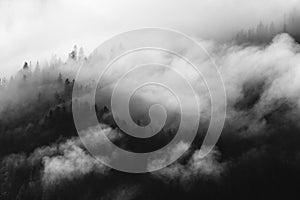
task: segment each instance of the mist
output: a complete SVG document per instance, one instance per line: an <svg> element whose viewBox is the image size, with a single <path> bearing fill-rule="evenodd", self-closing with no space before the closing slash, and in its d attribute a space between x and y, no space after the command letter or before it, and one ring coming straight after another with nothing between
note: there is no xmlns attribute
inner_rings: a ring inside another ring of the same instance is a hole
<svg viewBox="0 0 300 200"><path fill-rule="evenodd" d="M300 7L299 1L295 0L281 1L282 0L250 1L231 0L227 1L217 0L210 1L206 0L202 1L193 0L185 1L185 5L183 8L181 0L153 1L140 2L136 0L122 1L78 1L56 1L31 0L24 2L4 0L0 2L0 44L1 54L0 58L1 68L1 72L0 76L4 76L8 77L16 73L22 63L26 60L31 60L32 62L48 60L53 54L57 55L63 59L67 58L66 53L74 43L84 47L88 55L102 42L114 34L138 28L147 27L163 27L178 30L199 39L210 39L227 40L232 38L239 29L246 29L256 26L259 22L268 23L274 22L276 26L283 27L284 15L294 9Z"/></svg>
<svg viewBox="0 0 300 200"><path fill-rule="evenodd" d="M253 199L293 199L299 197L300 171L300 126L300 0L251 0L187 0L144 1L132 0L123 1L37 0L20 1L14 0L0 0L0 200L71 199ZM123 155L111 147L111 143L124 150L137 153L153 152L167 145L176 135L181 125L185 136L190 136L196 129L196 136L191 144L183 139L166 149L164 154L146 162L147 173L129 173L112 168L106 164ZM214 73L215 66L220 73L226 94L226 113L224 127L213 149L204 158L201 149L211 121L213 107L218 118L222 116L222 98L212 101L211 94L222 97L223 91ZM100 44L121 33L146 27L160 27L190 36L197 44L188 46L185 40L175 39L166 34L159 39L144 34L147 40L139 41L140 35L132 35L131 40ZM168 52L150 48L131 52L110 63L120 53L153 42L161 43L166 47L180 53L179 57ZM150 124L150 130L158 133L148 138L138 138L127 133L122 127L146 127ZM132 89L147 81L165 85L177 90L172 90L157 84L146 85L135 90L132 94L128 106L126 94L131 94ZM116 113L112 105L112 96L117 85L120 93L116 101L121 111ZM121 117L128 107L133 125ZM78 109L81 116L85 119L76 124L74 108ZM96 82L95 102L89 100L88 96L93 90ZM198 64L196 69L183 58L190 58ZM204 48L206 52L196 53L198 45ZM94 152L107 153L105 157L99 158ZM95 113L97 122L93 121L88 113ZM152 105L160 105L165 110L153 109ZM98 74L104 71L100 80ZM182 155L170 164L178 155ZM108 62L110 66L105 72ZM208 89L207 81L211 83Z"/></svg>
<svg viewBox="0 0 300 200"><path fill-rule="evenodd" d="M132 97L130 110L137 123L149 123L148 112L149 106L156 103L162 104L167 109L168 121L155 139L145 142L128 137L117 126L110 110L110 97L113 87L122 74L137 65L152 60L167 64L189 80L197 90L197 100L201 106L201 119L197 137L190 148L174 163L161 170L137 176L115 171L102 164L89 154L79 138L72 119L71 98L73 89L81 91L83 96L89 89L89 82L96 80L93 71L102 66L97 61L110 58L105 55L99 55L97 49L89 56L69 58L65 61L55 57L49 62L24 66L11 80L7 80L1 87L0 93L1 101L0 117L1 121L1 171L5 176L0 175L2 184L1 193L7 199L19 197L54 198L58 197L71 198L88 198L100 196L104 198L121 198L117 195L127 198L164 198L168 196L179 198L186 195L191 198L201 196L215 198L222 196L231 197L241 197L247 194L247 199L252 197L249 187L243 180L259 185L253 189L262 196L268 195L277 187L282 187L274 195L292 194L296 192L295 188L299 180L297 175L299 167L299 108L300 46L289 34L278 34L269 44L257 45L240 45L232 43L220 43L210 40L202 40L201 45L205 46L221 73L227 93L227 115L223 132L216 146L207 157L201 159L199 152L210 116L210 103L208 91L201 77L195 76L194 71L189 65L175 57L168 56L163 52L144 51L119 60L109 71L97 90L96 112L100 125L87 129L85 133L89 142L103 145L103 133L112 141L125 149L142 152L158 148L170 140L176 132L179 120L179 106L174 96L162 88L154 86L143 88ZM168 70L144 70L127 77L122 87L124 94L129 85L137 83L138 79L144 78L174 84L178 83L176 79ZM180 142L174 149L170 149L166 157L158 159L148 165L149 169L164 164L171 157L183 151L187 144ZM81 66L85 75L81 82L74 84L73 79ZM199 69L209 71L211 66L200 54L195 56L204 62ZM86 197L80 192L69 193L70 188L77 188L90 196ZM186 54L194 54L188 47L181 47ZM177 90L185 94L186 88L178 84ZM191 96L185 95L184 103L189 104ZM94 105L82 104L90 109L95 109ZM15 182L14 187L7 188L11 182ZM281 178L273 180L273 173ZM286 181L283 188L281 179ZM187 131L194 127L186 126ZM259 187L266 183L268 187ZM199 185L204 189L199 192ZM241 192L230 193L237 190ZM211 192L216 190L220 193Z"/></svg>

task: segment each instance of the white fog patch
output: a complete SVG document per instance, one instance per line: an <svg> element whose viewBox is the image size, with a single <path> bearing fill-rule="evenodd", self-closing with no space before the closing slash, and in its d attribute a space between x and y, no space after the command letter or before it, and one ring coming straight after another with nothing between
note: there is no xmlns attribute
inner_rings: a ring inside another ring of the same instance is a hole
<svg viewBox="0 0 300 200"><path fill-rule="evenodd" d="M206 157L202 158L199 150L194 151L189 159L186 164L181 164L179 161L161 170L151 173L155 176L159 178L168 183L170 182L180 184L184 188L189 189L189 187L193 185L192 183L196 181L201 181L209 179L216 181L218 181L222 174L226 172L228 165L229 167L229 162L220 162L220 152L215 149L209 153Z"/></svg>

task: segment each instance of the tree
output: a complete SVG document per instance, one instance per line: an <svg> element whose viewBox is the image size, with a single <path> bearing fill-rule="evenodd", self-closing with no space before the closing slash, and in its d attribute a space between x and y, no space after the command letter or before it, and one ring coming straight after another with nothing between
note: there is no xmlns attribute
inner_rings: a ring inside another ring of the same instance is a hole
<svg viewBox="0 0 300 200"><path fill-rule="evenodd" d="M61 98L58 92L56 91L54 95L54 97L56 101L56 102L61 103Z"/></svg>
<svg viewBox="0 0 300 200"><path fill-rule="evenodd" d="M66 98L71 97L72 89L71 83L68 78L65 80L64 93Z"/></svg>
<svg viewBox="0 0 300 200"><path fill-rule="evenodd" d="M74 49L70 52L72 53L69 53L69 58L75 60L77 60L77 47L78 46L74 45Z"/></svg>
<svg viewBox="0 0 300 200"><path fill-rule="evenodd" d="M61 73L60 72L57 80L59 84L62 84L63 82L63 78Z"/></svg>
<svg viewBox="0 0 300 200"><path fill-rule="evenodd" d="M84 51L82 47L79 49L78 59L81 61L84 60Z"/></svg>
<svg viewBox="0 0 300 200"><path fill-rule="evenodd" d="M40 71L40 66L38 61L37 61L34 72L35 75L40 73L41 69Z"/></svg>
<svg viewBox="0 0 300 200"><path fill-rule="evenodd" d="M0 77L0 84L1 86L5 86L6 84L6 78L4 77L1 79Z"/></svg>
<svg viewBox="0 0 300 200"><path fill-rule="evenodd" d="M28 63L26 61L23 66L23 70L28 70L29 68Z"/></svg>
<svg viewBox="0 0 300 200"><path fill-rule="evenodd" d="M287 33L287 27L286 23L284 23L283 28L283 33Z"/></svg>
<svg viewBox="0 0 300 200"><path fill-rule="evenodd" d="M262 22L260 22L257 27L256 30L256 36L258 40L259 41L263 41L264 33L264 26Z"/></svg>
<svg viewBox="0 0 300 200"><path fill-rule="evenodd" d="M285 33L287 33L287 29L286 18L286 13L284 16L284 21L283 28L282 32Z"/></svg>
<svg viewBox="0 0 300 200"><path fill-rule="evenodd" d="M70 83L69 79L67 78L65 81L65 85L68 86Z"/></svg>
<svg viewBox="0 0 300 200"><path fill-rule="evenodd" d="M38 94L37 101L40 102L41 102L42 98L42 96L41 92L38 92Z"/></svg>
<svg viewBox="0 0 300 200"><path fill-rule="evenodd" d="M274 36L276 33L274 22L272 22L269 29L269 34L272 36Z"/></svg>

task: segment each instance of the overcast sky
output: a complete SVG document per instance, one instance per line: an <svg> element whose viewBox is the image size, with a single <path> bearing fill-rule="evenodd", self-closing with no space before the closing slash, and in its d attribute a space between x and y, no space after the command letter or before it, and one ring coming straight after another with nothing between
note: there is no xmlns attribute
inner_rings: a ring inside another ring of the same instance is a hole
<svg viewBox="0 0 300 200"><path fill-rule="evenodd" d="M261 20L265 22L273 21L278 22L282 21L284 13L294 8L300 7L300 0L97 0L99 1L85 0L0 0L0 76L10 76L22 67L24 61L32 61L32 62L48 60L55 54L64 59L75 44L82 46L87 54L102 43L101 42L113 35L118 33L136 28L147 27L151 26L172 28L183 32L197 38L213 38L227 36L239 29L245 27L253 26Z"/></svg>

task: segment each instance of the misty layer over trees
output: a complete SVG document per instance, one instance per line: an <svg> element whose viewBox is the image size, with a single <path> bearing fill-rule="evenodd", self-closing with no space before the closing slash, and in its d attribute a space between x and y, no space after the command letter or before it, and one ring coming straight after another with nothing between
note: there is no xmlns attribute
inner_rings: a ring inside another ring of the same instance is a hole
<svg viewBox="0 0 300 200"><path fill-rule="evenodd" d="M278 34L283 33L289 33L298 43L300 40L300 13L299 9L294 9L294 10L286 14L282 17L282 22L278 23L273 22L269 23L263 23L262 21L255 27L250 28L247 30L241 30L237 33L235 38L233 40L239 44L246 43L257 43L255 44L267 43L271 42L273 38L274 37Z"/></svg>
<svg viewBox="0 0 300 200"><path fill-rule="evenodd" d="M214 150L206 158L201 158L199 152L209 119L209 95L204 91L199 92L199 99L203 106L201 111L204 117L201 119L197 137L190 148L179 160L162 170L143 174L128 174L111 169L96 161L83 145L76 131L72 114L72 90L82 91L82 97L90 89L89 78L93 71L93 60L100 58L105 60L105 55L94 54L85 57L82 47L79 51L75 45L66 62L54 56L49 63L35 63L27 61L20 67L20 71L10 79L2 78L0 92L0 199L173 199L272 199L297 197L300 183L300 129L299 125L300 81L300 46L289 34L277 34L268 45L241 45L219 44L207 41L202 42L218 66L223 78L227 94L227 115L224 130ZM127 136L117 126L111 113L108 94L118 77L117 72L113 72L97 90L96 105L85 103L78 103L78 108L95 110L99 121L99 125L90 127L85 133L94 137L105 134L118 146L136 152L146 152L160 148L173 138L177 128L179 119L177 106L172 104L173 100L162 90L154 87L137 95L133 101L132 111L134 120L140 125L147 124L148 116L147 104L168 102L168 120L164 128L150 140L144 141ZM135 78L150 76L166 79L175 84L175 80L167 72L155 71L147 72L143 74L137 74ZM86 67L86 76L88 81L74 85L75 73L82 65ZM163 57L170 64L193 77L187 66L176 59ZM168 157L182 151L187 144L181 141L174 149L170 149ZM167 161L167 158L150 164L149 168ZM130 58L123 65L132 65ZM199 84L197 78L192 84ZM204 59L203 64L204 71L206 63Z"/></svg>

